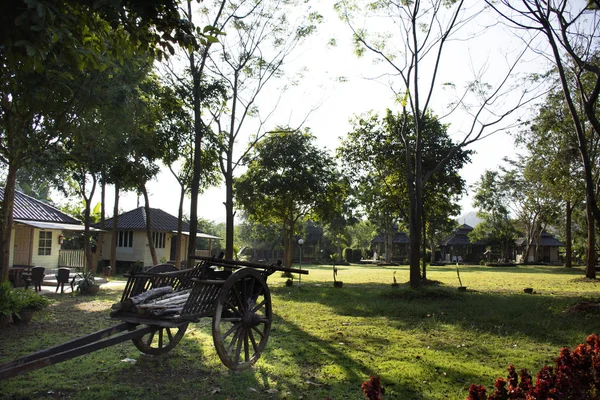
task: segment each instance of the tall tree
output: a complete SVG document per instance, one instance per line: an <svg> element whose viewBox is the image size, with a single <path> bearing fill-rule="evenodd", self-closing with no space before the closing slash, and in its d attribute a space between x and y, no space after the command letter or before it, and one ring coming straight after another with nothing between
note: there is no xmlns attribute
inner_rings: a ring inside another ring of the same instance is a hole
<svg viewBox="0 0 600 400"><path fill-rule="evenodd" d="M188 45L181 47L184 51L189 73L191 78L188 89L191 94L190 98L192 106L193 121L192 162L190 189L190 234L187 253L189 257L195 255L198 214L198 197L200 192L202 169L202 144L208 125L203 118L204 89L207 81L205 74L205 69L211 47L218 42L217 35L221 35L231 19L223 18L223 12L228 0L220 0L214 3L211 12L207 9L202 10L204 15L210 20L203 30L194 23L193 15L195 11L192 6L192 0L186 0L187 7L182 9L185 19L190 26L194 27L194 34L188 37Z"/></svg>
<svg viewBox="0 0 600 400"><path fill-rule="evenodd" d="M517 237L517 231L513 221L510 218L509 198L508 193L505 189L499 173L495 171L486 170L481 176L480 180L473 186L475 192L473 206L479 209L477 215L482 220L468 236L474 241L483 240L499 247L501 259L505 261L509 259L511 250L514 246L514 242Z"/></svg>
<svg viewBox="0 0 600 400"><path fill-rule="evenodd" d="M338 154L345 166L346 175L352 179L357 189L357 196L370 218L391 215L397 216L398 221L406 225L410 225L410 214L404 207L408 203L409 195L405 173L408 167L405 155L408 147L413 146L417 136L414 120L409 114L393 114L390 110L382 120L376 114L369 114L354 121L354 129L338 150ZM421 162L427 171L435 167L439 171L424 182L421 209L419 224L423 231L433 233L447 223L448 216L458 212L457 198L465 191L465 184L458 172L470 159L471 150L455 149L456 144L451 140L447 132L448 127L440 123L436 117L428 115L423 118L421 136L423 157ZM416 245L411 241L411 246L415 246L425 254L427 243L425 234ZM425 257L419 274L420 278L426 279ZM451 152L453 156L442 164L437 166ZM385 221L389 225L381 227L389 230L393 224ZM378 198L373 201L373 195Z"/></svg>
<svg viewBox="0 0 600 400"><path fill-rule="evenodd" d="M405 145L404 149L406 190L408 194L408 207L410 243L410 284L417 287L420 280L420 247L423 231L422 225L424 186L459 150L499 129L499 124L529 98L525 87L512 91L507 87L510 82L509 76L514 73L515 64L510 62L505 76L492 85L484 81L482 76L477 76L467 86L464 93L451 108L449 113L466 107L471 126L437 164L425 167L423 161L425 119L431 112L432 102L448 82L438 82L439 75L444 68L445 56L454 37L473 19L481 16L484 10L476 4L472 6L463 0L450 1L444 0L417 0L406 2L383 1L375 2L359 2L344 0L337 3L336 7L341 17L352 31L358 55L370 54L389 68L391 72L386 75L391 89L397 98L403 118L412 117L415 127L414 131L399 132ZM507 96L522 92L514 101L503 101ZM382 18L387 18L389 23L382 23ZM523 55L518 53L517 60Z"/></svg>
<svg viewBox="0 0 600 400"><path fill-rule="evenodd" d="M539 167L539 163L531 158L518 155L515 160L505 159L509 164L509 168L502 168L504 174L498 178L503 182L500 190L506 191L509 202L509 207L524 230L525 238L527 244L525 255L530 254L530 249L535 247L534 262L538 261L538 250L543 233L549 225L558 220L559 212L559 201L549 193L551 189L547 186Z"/></svg>
<svg viewBox="0 0 600 400"><path fill-rule="evenodd" d="M292 263L292 251L298 222L309 215L317 219L328 212L329 205L327 194L328 188L335 182L334 161L326 152L316 147L314 143L315 138L307 129L303 132L278 129L279 133L271 133L255 146L254 150L250 153L247 171L234 181L238 206L253 220L265 225L276 223L282 227L284 239L284 264L289 267Z"/></svg>
<svg viewBox="0 0 600 400"><path fill-rule="evenodd" d="M528 153L526 159L528 168L543 184L545 197L551 198L562 203L564 208L565 267L572 267L572 215L575 209L580 207L586 194L583 166L578 148L578 142L562 90L554 89L547 95L546 100L539 108L532 123L519 132L516 138L516 143L524 146ZM597 139L593 140L594 135L588 128L588 152L594 160L598 158ZM597 181L598 172L596 167L593 175ZM582 227L590 228L586 222Z"/></svg>
<svg viewBox="0 0 600 400"><path fill-rule="evenodd" d="M234 18L226 36L220 38L219 49L212 54L208 65L210 72L227 85L227 101L214 114L220 137L219 141L221 154L220 165L224 180L226 195L225 201L226 221L225 258L233 258L234 206L233 179L236 171L246 155L267 133L263 127L271 113L266 118L262 117L257 103L268 84L283 74L283 66L296 47L309 35L315 31L315 23L320 21L320 15L304 10L306 1L294 0L261 0L255 1L237 0L228 2L227 13ZM248 119L258 120L255 134L248 135ZM236 148L243 139L249 144L240 150ZM298 21L293 19L292 15L299 15Z"/></svg>
<svg viewBox="0 0 600 400"><path fill-rule="evenodd" d="M600 68L597 43L600 31L600 20L597 18L587 19L588 12L597 14L597 2L573 2L565 0L538 1L532 0L510 1L506 0L497 1L485 0L493 8L527 40L531 37L536 41L532 44L535 50L542 53L552 60L558 73L564 97L578 142L578 147L583 165L586 193L585 199L588 224L588 240L586 278L596 278L594 261L596 257L594 231L594 225L600 224L600 209L597 203L598 190L593 175L593 162L588 151L588 139L586 135L585 120L589 122L596 135L600 135L600 119L596 112L600 87ZM581 100L585 117L580 114L577 104L577 97Z"/></svg>
<svg viewBox="0 0 600 400"><path fill-rule="evenodd" d="M173 2L128 2L120 3L92 0L88 2L39 0L29 1L11 0L2 4L0 36L0 113L1 149L3 160L8 169L4 198L0 207L0 280L7 280L8 273L10 236L12 229L12 215L16 172L26 160L38 160L61 133L62 124L66 122L66 115L76 94L67 92L72 75L83 69L103 69L113 61L140 50L155 50L162 53L155 45L171 46L170 41L181 38L182 28L186 28L179 17Z"/></svg>

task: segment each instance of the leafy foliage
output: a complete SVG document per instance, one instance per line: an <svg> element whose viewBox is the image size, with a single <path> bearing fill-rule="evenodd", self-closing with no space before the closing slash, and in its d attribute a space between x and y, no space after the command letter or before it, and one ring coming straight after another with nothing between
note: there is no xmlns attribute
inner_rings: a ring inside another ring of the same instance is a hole
<svg viewBox="0 0 600 400"><path fill-rule="evenodd" d="M535 384L533 384L532 376L523 368L518 375L516 369L511 363L508 367L508 375L506 379L498 377L494 383L495 391L486 397L486 390L483 386L472 384L469 389L467 400L503 400L516 399L531 400L554 399L597 399L600 392L600 337L594 334L587 337L585 344L578 345L572 352L567 348L562 349L559 356L555 361L555 366L545 366L537 373Z"/></svg>
<svg viewBox="0 0 600 400"><path fill-rule="evenodd" d="M272 223L280 224L284 231L284 243L286 255L286 265L290 267L293 236L296 231L296 225L303 217L312 216L316 219L329 213L331 203L328 197L328 191L331 185L335 183L335 165L331 157L323 150L317 148L314 144L314 137L307 129L305 132L280 130L281 132L271 134L257 144L249 159L247 171L234 181L234 185L238 207L244 210L250 218L265 225Z"/></svg>
<svg viewBox="0 0 600 400"><path fill-rule="evenodd" d="M509 250L517 236L517 231L513 221L510 219L510 211L508 205L508 192L504 186L499 173L495 171L486 170L475 186L475 193L473 205L479 209L477 216L482 220L469 235L473 241L482 240L492 243L500 249L502 258L507 258Z"/></svg>

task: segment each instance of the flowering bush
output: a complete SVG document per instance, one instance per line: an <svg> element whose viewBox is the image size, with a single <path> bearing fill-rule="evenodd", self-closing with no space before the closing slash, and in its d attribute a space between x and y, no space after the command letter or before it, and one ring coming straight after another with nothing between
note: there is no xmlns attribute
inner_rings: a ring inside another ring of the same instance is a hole
<svg viewBox="0 0 600 400"><path fill-rule="evenodd" d="M370 381L363 382L362 387L363 392L367 400L382 400L381 396L384 392L384 390L381 386L380 382L380 378L377 376L371 376Z"/></svg>
<svg viewBox="0 0 600 400"><path fill-rule="evenodd" d="M546 366L541 369L536 376L536 381L534 387L531 375L524 368L518 375L513 365L508 365L508 375L506 380L500 377L496 379L494 392L488 396L484 386L472 384L469 389L467 400L526 400L557 399L588 400L599 399L600 391L600 337L596 335L589 335L585 344L579 344L572 353L567 347L562 349L559 356L555 361L555 367Z"/></svg>

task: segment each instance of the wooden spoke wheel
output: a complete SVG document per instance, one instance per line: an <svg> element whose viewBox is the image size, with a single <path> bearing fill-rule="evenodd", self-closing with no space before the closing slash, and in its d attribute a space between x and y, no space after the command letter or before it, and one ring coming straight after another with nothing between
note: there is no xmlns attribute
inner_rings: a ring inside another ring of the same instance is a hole
<svg viewBox="0 0 600 400"><path fill-rule="evenodd" d="M154 330L147 334L146 334L139 338L132 339L133 344L143 353L151 355L158 355L166 353L175 347L183 337L187 329L189 323L184 323L174 327L166 327L156 326Z"/></svg>
<svg viewBox="0 0 600 400"><path fill-rule="evenodd" d="M233 273L225 282L220 292L217 305L212 322L212 328L214 344L217 352L224 365L233 370L242 370L250 367L259 359L267 343L271 325L272 313L270 292L265 281L258 272L250 268L242 268Z"/></svg>

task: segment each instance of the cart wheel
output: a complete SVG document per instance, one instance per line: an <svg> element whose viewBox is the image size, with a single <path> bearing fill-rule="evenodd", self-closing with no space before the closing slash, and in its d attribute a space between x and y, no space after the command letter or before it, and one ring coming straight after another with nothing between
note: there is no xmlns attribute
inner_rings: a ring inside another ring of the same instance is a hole
<svg viewBox="0 0 600 400"><path fill-rule="evenodd" d="M271 325L272 314L270 292L264 279L252 268L242 268L233 273L225 282L219 294L217 307L213 316L212 327L214 344L217 352L223 364L233 370L242 370L250 367L259 359L267 343Z"/></svg>
<svg viewBox="0 0 600 400"><path fill-rule="evenodd" d="M158 355L166 353L175 347L183 337L187 329L189 323L184 323L174 327L164 327L156 326L153 331L138 338L132 339L133 344L143 353L151 355Z"/></svg>

